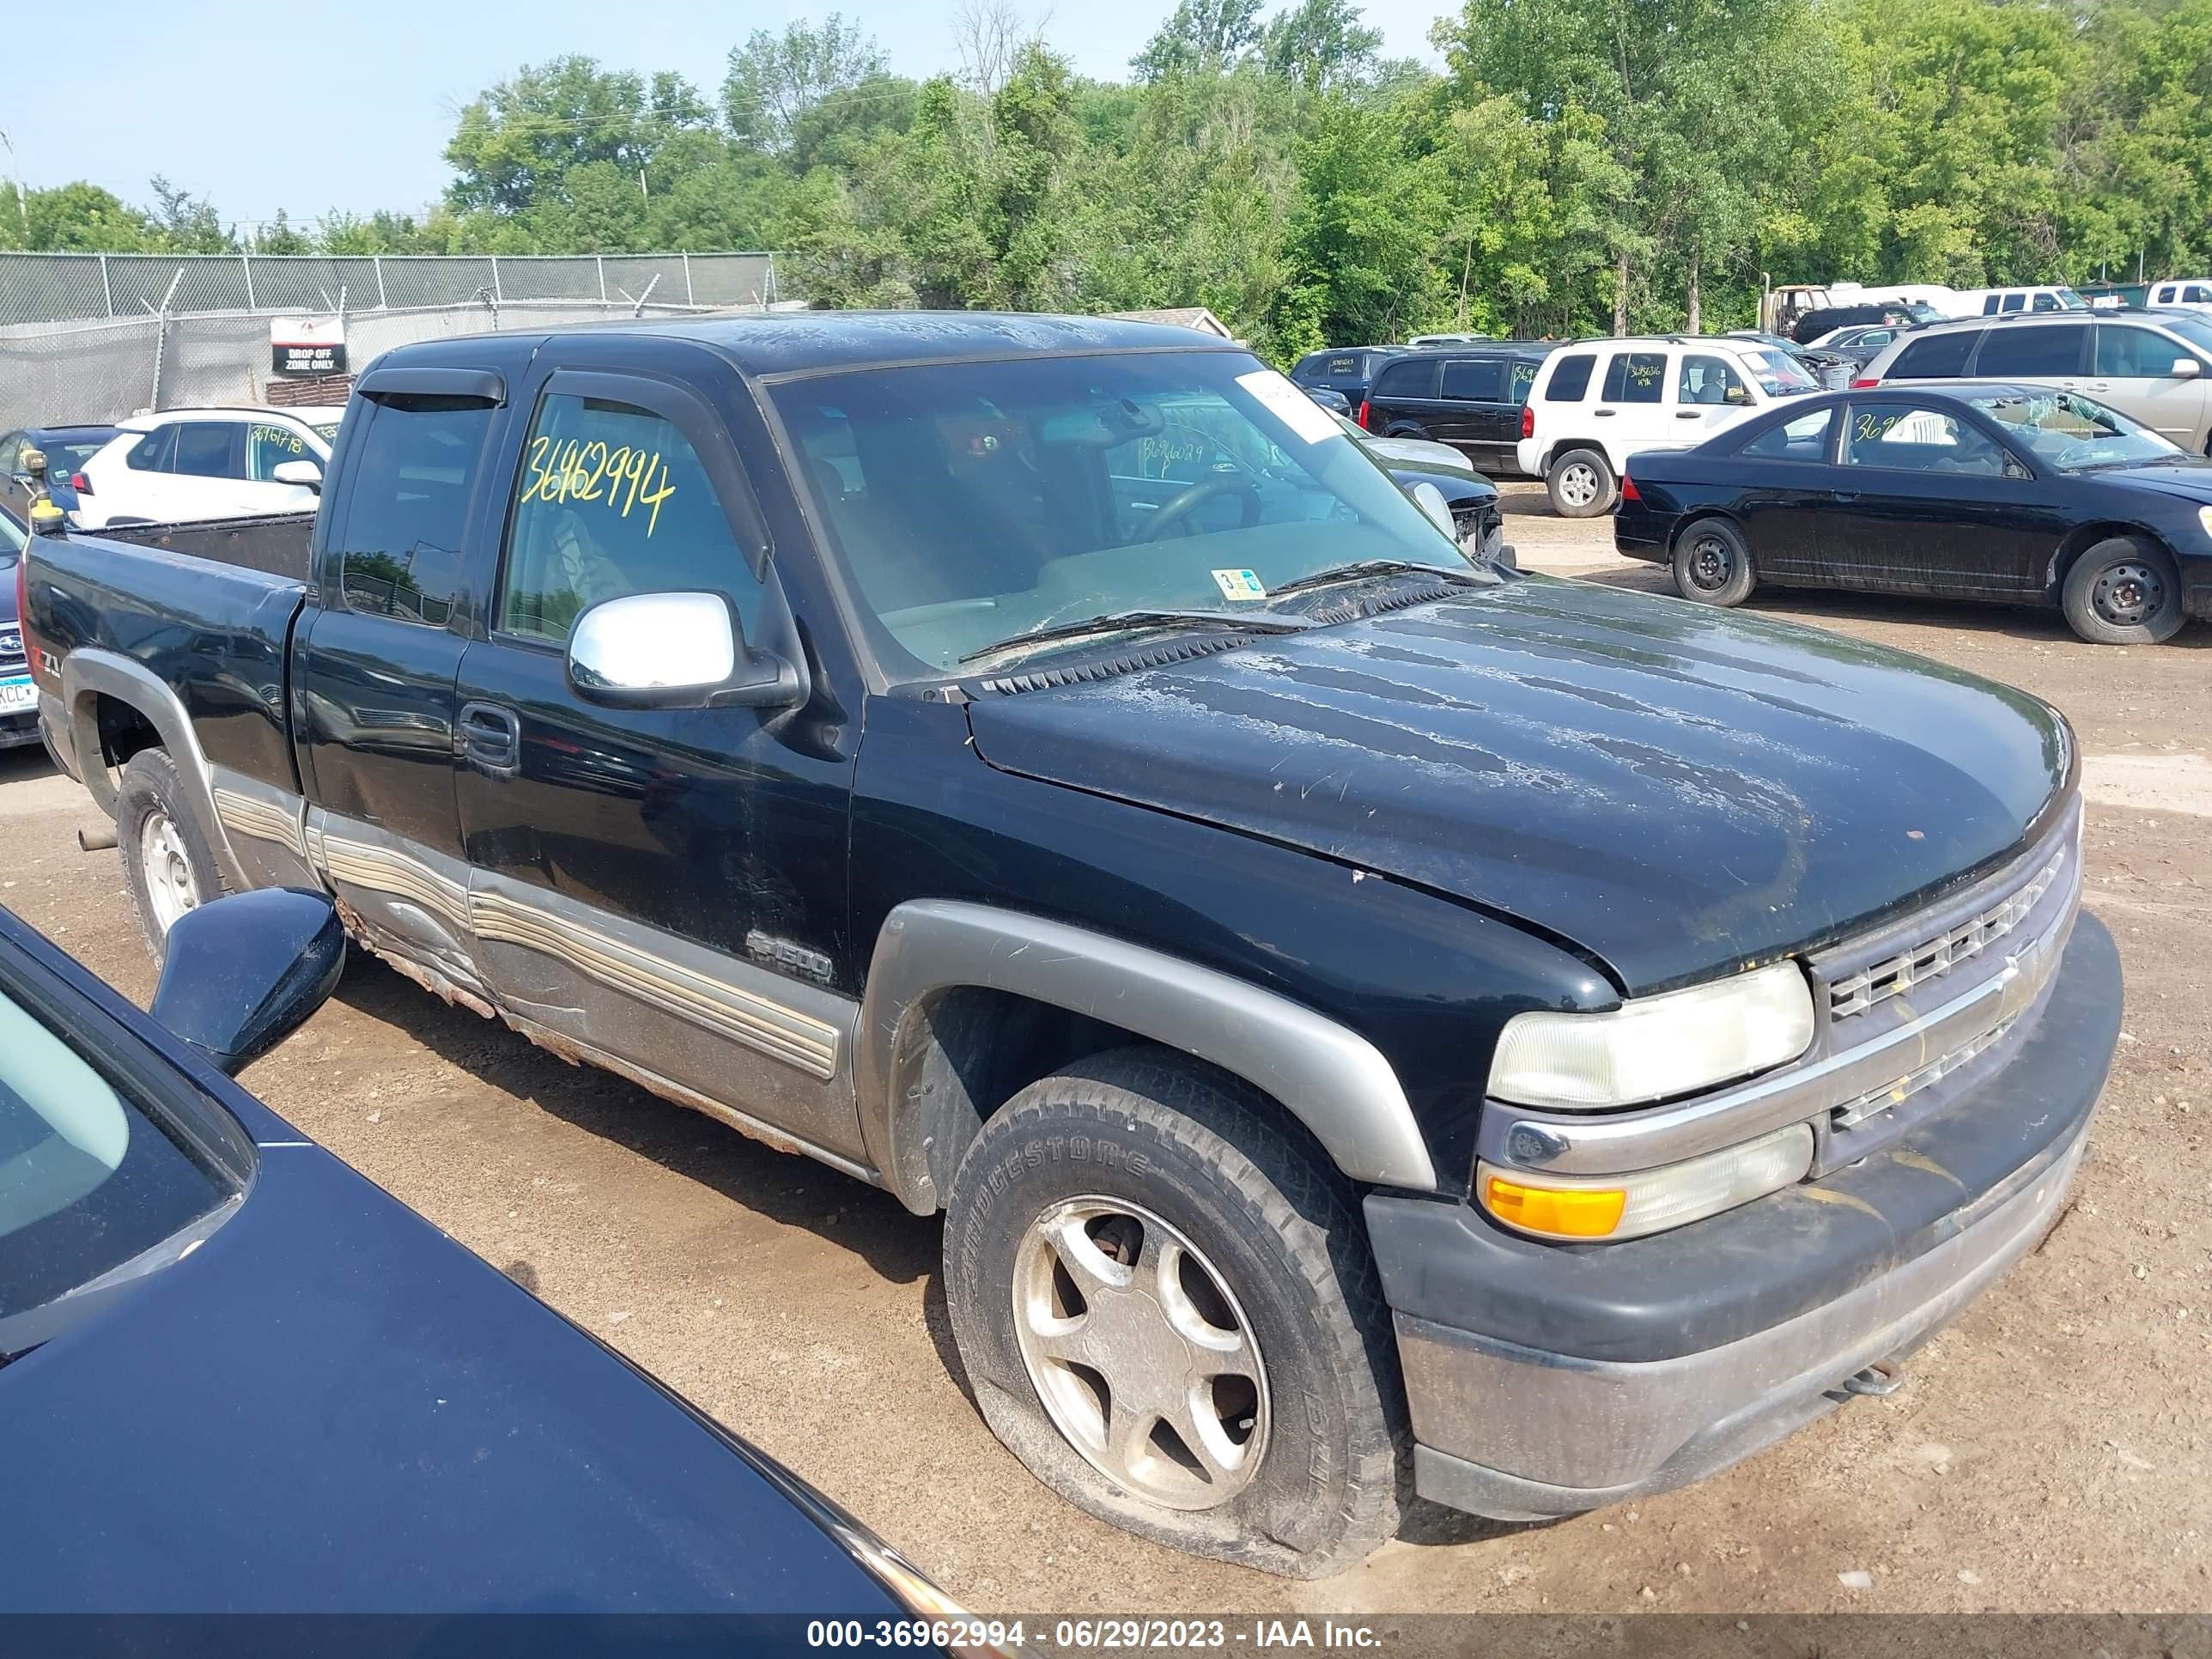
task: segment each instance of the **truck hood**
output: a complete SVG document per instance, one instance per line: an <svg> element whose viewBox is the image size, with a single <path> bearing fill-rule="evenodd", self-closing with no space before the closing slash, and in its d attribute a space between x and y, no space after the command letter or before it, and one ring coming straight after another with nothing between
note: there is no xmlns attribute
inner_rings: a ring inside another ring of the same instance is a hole
<svg viewBox="0 0 2212 1659"><path fill-rule="evenodd" d="M1823 941L1969 872L2019 845L2068 776L2071 738L2054 711L2026 694L1856 640L1669 599L1536 576L1455 599L1099 680L978 699L968 710L979 754L1001 769L1212 823L1431 890L1560 934L1599 957L1628 992L1644 992Z"/></svg>

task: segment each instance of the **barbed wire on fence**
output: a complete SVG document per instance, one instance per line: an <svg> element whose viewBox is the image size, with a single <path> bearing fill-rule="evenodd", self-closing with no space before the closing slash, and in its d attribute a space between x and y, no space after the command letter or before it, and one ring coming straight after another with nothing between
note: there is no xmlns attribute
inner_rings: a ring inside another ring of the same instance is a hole
<svg viewBox="0 0 2212 1659"><path fill-rule="evenodd" d="M636 303L650 289L656 301L696 307L768 306L780 299L774 255L757 252L580 255L277 255L250 253L185 255L0 252L0 325L133 318L157 314L256 311L364 312L491 301L500 304L532 300Z"/></svg>

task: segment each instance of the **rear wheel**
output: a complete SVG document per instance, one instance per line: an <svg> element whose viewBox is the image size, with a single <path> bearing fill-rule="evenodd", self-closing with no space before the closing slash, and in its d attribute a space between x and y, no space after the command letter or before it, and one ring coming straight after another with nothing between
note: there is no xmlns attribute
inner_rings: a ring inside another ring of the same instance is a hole
<svg viewBox="0 0 2212 1659"><path fill-rule="evenodd" d="M1314 1577L1354 1565L1396 1531L1408 1444L1389 1320L1352 1187L1255 1091L1172 1056L1138 1048L1091 1057L1021 1091L986 1126L951 1184L945 1243L947 1304L953 1332L978 1404L994 1433L1042 1480L1088 1512L1159 1543L1288 1576Z"/></svg>
<svg viewBox="0 0 2212 1659"><path fill-rule="evenodd" d="M2081 554L2069 571L2062 591L2062 607L2070 625L2081 638L2094 643L2143 644L2160 642L2172 637L2184 623L2179 578L2170 556L2160 548L2142 538L2122 537L2099 543Z"/></svg>
<svg viewBox="0 0 2212 1659"><path fill-rule="evenodd" d="M149 951L157 966L164 961L167 931L181 916L229 890L212 848L184 788L173 758L157 746L140 750L123 768L118 783L116 817L119 857Z"/></svg>
<svg viewBox="0 0 2212 1659"><path fill-rule="evenodd" d="M1547 490L1552 505L1562 516L1581 519L1601 515L1613 507L1617 494L1617 482L1608 462L1601 453L1587 447L1565 451L1553 459L1547 475Z"/></svg>
<svg viewBox="0 0 2212 1659"><path fill-rule="evenodd" d="M1749 550L1739 530L1723 520L1708 519L1693 523L1677 538L1672 561L1672 575L1678 592L1684 599L1725 607L1741 605L1753 592L1756 580Z"/></svg>

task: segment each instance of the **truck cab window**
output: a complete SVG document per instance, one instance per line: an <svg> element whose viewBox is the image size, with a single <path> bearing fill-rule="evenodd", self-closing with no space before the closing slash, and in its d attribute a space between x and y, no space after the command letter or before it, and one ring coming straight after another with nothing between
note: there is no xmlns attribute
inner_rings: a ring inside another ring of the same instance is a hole
<svg viewBox="0 0 2212 1659"><path fill-rule="evenodd" d="M629 593L695 591L721 592L735 601L749 633L756 627L761 590L695 448L672 422L649 410L602 398L553 392L543 398L526 446L506 555L499 628L507 633L556 642L565 641L578 614L595 603Z"/></svg>
<svg viewBox="0 0 2212 1659"><path fill-rule="evenodd" d="M463 542L470 495L494 411L490 405L472 398L427 395L393 398L371 406L370 425L360 441L348 507L332 540L341 564L344 604L351 611L435 627L445 627L463 571Z"/></svg>

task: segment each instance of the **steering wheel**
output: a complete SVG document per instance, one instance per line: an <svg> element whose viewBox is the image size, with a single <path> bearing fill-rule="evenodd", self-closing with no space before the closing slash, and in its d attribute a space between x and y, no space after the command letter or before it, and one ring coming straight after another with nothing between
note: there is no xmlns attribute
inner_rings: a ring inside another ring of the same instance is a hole
<svg viewBox="0 0 2212 1659"><path fill-rule="evenodd" d="M2099 438L2071 443L2054 456L2052 464L2062 469L2089 464L2098 452L2106 447L2106 441Z"/></svg>
<svg viewBox="0 0 2212 1659"><path fill-rule="evenodd" d="M1220 473L1188 485L1155 509L1137 528L1133 540L1141 543L1153 539L1170 526L1179 521L1202 503L1218 495L1232 492L1242 493L1241 526L1248 528L1258 524L1263 506L1253 480L1241 473Z"/></svg>

